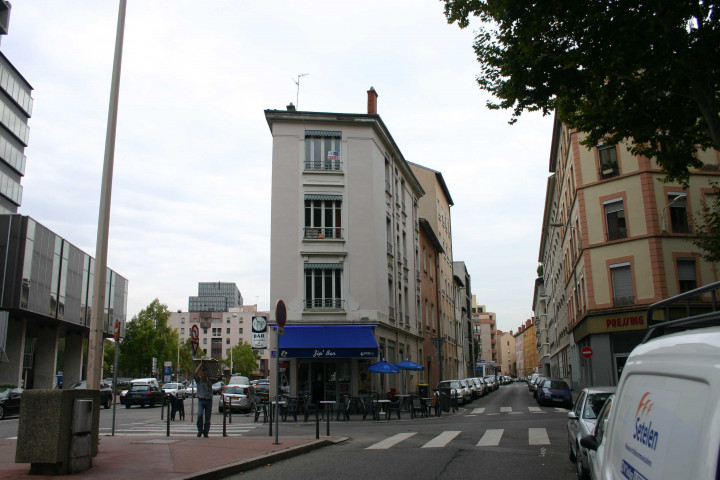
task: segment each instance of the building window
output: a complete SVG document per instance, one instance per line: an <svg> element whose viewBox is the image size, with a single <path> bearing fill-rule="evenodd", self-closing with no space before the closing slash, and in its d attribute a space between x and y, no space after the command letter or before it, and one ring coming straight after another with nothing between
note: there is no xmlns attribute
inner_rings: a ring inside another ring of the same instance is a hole
<svg viewBox="0 0 720 480"><path fill-rule="evenodd" d="M697 288L697 283L695 262L695 258L677 258L677 267L680 291L682 293Z"/></svg>
<svg viewBox="0 0 720 480"><path fill-rule="evenodd" d="M180 331L181 334L184 334L185 332L185 328L181 328Z"/></svg>
<svg viewBox="0 0 720 480"><path fill-rule="evenodd" d="M203 328L203 334L206 335L207 335L207 328Z"/></svg>
<svg viewBox="0 0 720 480"><path fill-rule="evenodd" d="M181 324L185 324L185 317L181 317Z"/></svg>
<svg viewBox="0 0 720 480"><path fill-rule="evenodd" d="M226 338L226 344L228 344L229 346L230 342L230 338Z"/></svg>
<svg viewBox="0 0 720 480"><path fill-rule="evenodd" d="M230 317L227 317L226 319L226 323L229 324L231 323L231 321Z"/></svg>
<svg viewBox="0 0 720 480"><path fill-rule="evenodd" d="M627 237L627 231L623 200L620 199L604 202L608 241L620 239Z"/></svg>
<svg viewBox="0 0 720 480"><path fill-rule="evenodd" d="M689 233L689 227L686 200L686 195L678 193L668 193L669 214L671 227L673 233Z"/></svg>
<svg viewBox="0 0 720 480"><path fill-rule="evenodd" d="M339 239L343 238L342 231L342 197L338 195L305 195L305 219L304 238L312 239L333 238Z"/></svg>
<svg viewBox="0 0 720 480"><path fill-rule="evenodd" d="M226 331L227 334L230 334L230 328L227 328Z"/></svg>
<svg viewBox="0 0 720 480"><path fill-rule="evenodd" d="M207 338L203 338L203 343L204 345L207 344Z"/></svg>
<svg viewBox="0 0 720 480"><path fill-rule="evenodd" d="M305 309L340 310L343 308L342 294L342 264L311 264L305 264Z"/></svg>
<svg viewBox="0 0 720 480"><path fill-rule="evenodd" d="M243 333L243 329L241 326L238 330L238 332L241 336Z"/></svg>
<svg viewBox="0 0 720 480"><path fill-rule="evenodd" d="M613 265L610 266L613 290L613 300L614 306L622 306L633 305L635 301L632 278L631 267L629 262Z"/></svg>
<svg viewBox="0 0 720 480"><path fill-rule="evenodd" d="M599 166L601 180L619 175L619 170L617 156L617 145L612 145L610 146L598 146L597 151L598 149Z"/></svg>
<svg viewBox="0 0 720 480"><path fill-rule="evenodd" d="M338 171L342 170L342 164L340 158L340 145L342 136L341 131L305 130L305 170L326 171Z"/></svg>

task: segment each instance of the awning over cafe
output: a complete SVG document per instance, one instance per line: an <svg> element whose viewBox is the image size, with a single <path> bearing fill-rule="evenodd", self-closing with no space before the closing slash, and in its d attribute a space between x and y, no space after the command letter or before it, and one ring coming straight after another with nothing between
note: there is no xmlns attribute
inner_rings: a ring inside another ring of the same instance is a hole
<svg viewBox="0 0 720 480"><path fill-rule="evenodd" d="M378 345L373 332L373 326L367 325L328 325L294 326L285 325L284 330L285 334L279 337L279 358L374 358L378 356Z"/></svg>

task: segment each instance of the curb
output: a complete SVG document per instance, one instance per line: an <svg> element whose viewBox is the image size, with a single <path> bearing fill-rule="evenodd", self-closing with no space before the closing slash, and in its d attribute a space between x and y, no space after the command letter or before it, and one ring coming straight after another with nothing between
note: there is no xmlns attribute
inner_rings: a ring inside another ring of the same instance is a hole
<svg viewBox="0 0 720 480"><path fill-rule="evenodd" d="M310 442L254 457L244 460L196 472L184 476L176 477L172 480L208 480L221 479L228 476L246 472L253 469L275 462L300 455L321 448L337 444L348 440L348 437L340 437L331 439L314 440Z"/></svg>

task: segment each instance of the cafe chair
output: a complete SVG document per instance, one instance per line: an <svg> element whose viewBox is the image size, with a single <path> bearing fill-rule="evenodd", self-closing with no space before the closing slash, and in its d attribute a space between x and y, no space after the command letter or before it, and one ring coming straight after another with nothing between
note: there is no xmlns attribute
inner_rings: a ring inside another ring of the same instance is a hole
<svg viewBox="0 0 720 480"><path fill-rule="evenodd" d="M427 406L419 396L413 395L411 398L411 407L410 405L411 417L413 418L417 416L421 416L428 417L428 411Z"/></svg>

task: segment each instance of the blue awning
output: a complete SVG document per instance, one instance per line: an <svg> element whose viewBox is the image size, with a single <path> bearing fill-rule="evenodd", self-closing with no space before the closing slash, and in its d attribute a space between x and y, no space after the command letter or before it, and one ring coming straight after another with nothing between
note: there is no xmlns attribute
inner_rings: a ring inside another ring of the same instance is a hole
<svg viewBox="0 0 720 480"><path fill-rule="evenodd" d="M285 334L279 337L279 357L284 358L374 358L378 356L378 345L373 332L373 327L368 325L315 325L311 326L285 326Z"/></svg>

